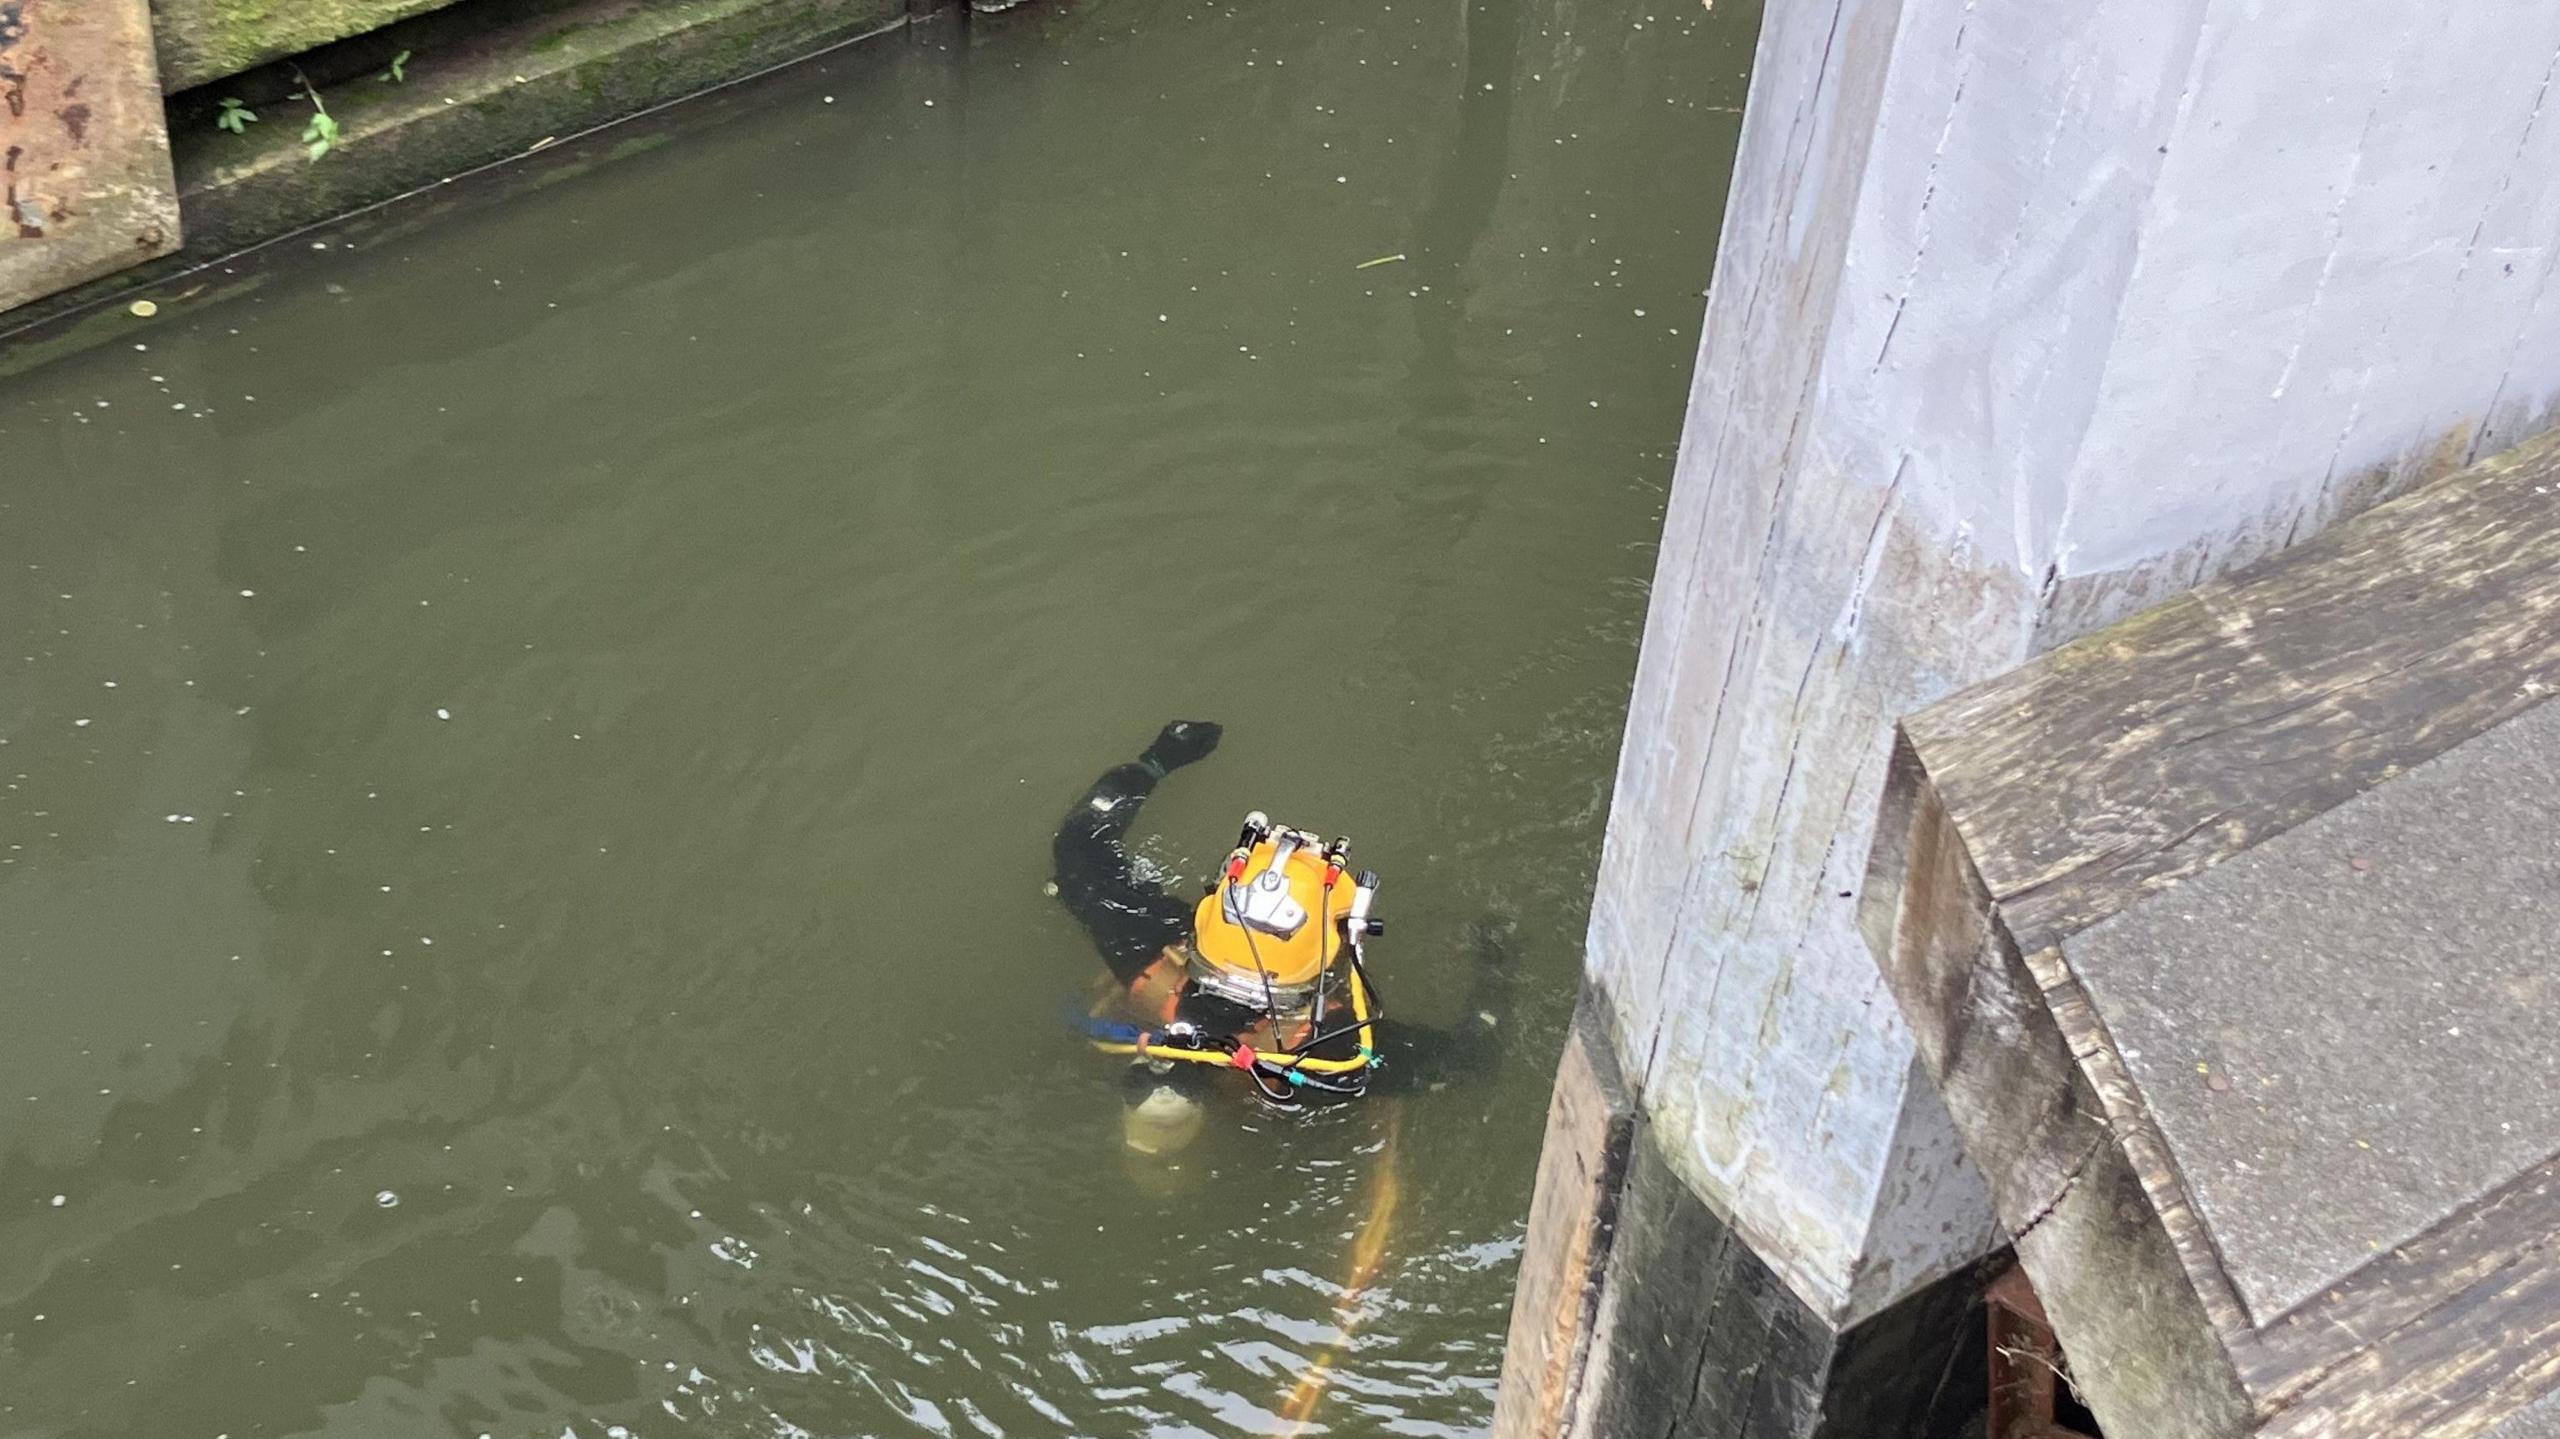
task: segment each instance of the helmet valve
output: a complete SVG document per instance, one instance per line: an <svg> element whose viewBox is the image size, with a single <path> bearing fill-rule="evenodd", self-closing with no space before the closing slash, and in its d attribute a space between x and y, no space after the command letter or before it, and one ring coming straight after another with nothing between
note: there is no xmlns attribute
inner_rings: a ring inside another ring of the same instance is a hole
<svg viewBox="0 0 2560 1439"><path fill-rule="evenodd" d="M1379 884L1379 878L1375 871L1365 870L1359 873L1355 881L1355 890L1345 922L1346 932L1355 952L1360 951L1362 939L1383 934L1384 921L1371 918L1370 913Z"/></svg>

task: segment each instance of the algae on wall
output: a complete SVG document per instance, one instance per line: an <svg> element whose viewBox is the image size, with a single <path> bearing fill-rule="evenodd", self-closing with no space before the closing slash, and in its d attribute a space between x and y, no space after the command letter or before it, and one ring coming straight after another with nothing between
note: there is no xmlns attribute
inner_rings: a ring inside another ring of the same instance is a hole
<svg viewBox="0 0 2560 1439"><path fill-rule="evenodd" d="M452 0L152 0L155 38L163 93L173 93L450 4Z"/></svg>

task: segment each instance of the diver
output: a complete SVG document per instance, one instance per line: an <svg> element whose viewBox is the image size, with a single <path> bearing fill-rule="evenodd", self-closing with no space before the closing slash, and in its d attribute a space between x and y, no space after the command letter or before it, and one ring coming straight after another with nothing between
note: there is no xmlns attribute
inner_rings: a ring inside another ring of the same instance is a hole
<svg viewBox="0 0 2560 1439"><path fill-rule="evenodd" d="M1185 1145L1202 1124L1198 1094L1226 1068L1241 1072L1265 1101L1284 1106L1354 1098L1373 1089L1427 1087L1490 1073L1497 1052L1489 1042L1508 972L1498 928L1478 926L1472 1035L1385 1020L1364 945L1385 927L1369 910L1379 886L1376 874L1347 872L1348 843L1273 824L1259 812L1248 816L1236 846L1197 904L1188 904L1137 873L1123 843L1146 798L1165 776L1214 752L1223 730L1213 721L1175 721L1166 725L1136 760L1103 773L1062 821L1054 841L1055 893L1095 943L1111 976L1110 990L1083 1022L1101 1050L1129 1057L1132 1085L1143 1091L1124 1116L1124 1138L1141 1154L1169 1154Z"/></svg>

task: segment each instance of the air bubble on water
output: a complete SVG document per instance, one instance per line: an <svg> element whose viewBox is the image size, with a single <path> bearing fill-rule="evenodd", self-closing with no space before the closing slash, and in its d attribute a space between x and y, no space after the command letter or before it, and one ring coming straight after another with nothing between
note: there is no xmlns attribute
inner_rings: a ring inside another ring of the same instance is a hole
<svg viewBox="0 0 2560 1439"><path fill-rule="evenodd" d="M398 1195L393 1190L385 1189L375 1194L375 1201L378 1206L385 1209L396 1207L400 1201Z"/></svg>
<svg viewBox="0 0 2560 1439"><path fill-rule="evenodd" d="M449 721L451 717L449 709L439 707L435 712L435 716L441 721Z"/></svg>
<svg viewBox="0 0 2560 1439"><path fill-rule="evenodd" d="M242 598L254 597L255 593L253 589L243 588L239 593Z"/></svg>
<svg viewBox="0 0 2560 1439"><path fill-rule="evenodd" d="M85 718L79 718L74 721L75 727L87 727L92 723L92 719L83 717Z"/></svg>
<svg viewBox="0 0 2560 1439"><path fill-rule="evenodd" d="M60 1208L67 1204L67 1194L56 1194L50 1200L51 1207Z"/></svg>

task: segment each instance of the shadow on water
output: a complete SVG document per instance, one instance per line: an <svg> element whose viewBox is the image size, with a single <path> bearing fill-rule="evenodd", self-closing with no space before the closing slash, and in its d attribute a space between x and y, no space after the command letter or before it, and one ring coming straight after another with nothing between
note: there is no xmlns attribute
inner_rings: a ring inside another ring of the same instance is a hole
<svg viewBox="0 0 2560 1439"><path fill-rule="evenodd" d="M1510 144L1525 0L1459 0L1461 60L1454 103L1457 122L1429 183L1427 201L1414 220L1411 245L1421 285L1429 286L1440 301L1414 308L1418 355L1407 376L1411 425L1422 448L1466 426L1472 407L1468 356L1460 344L1476 288L1469 280L1478 247L1490 233L1511 159Z"/></svg>

